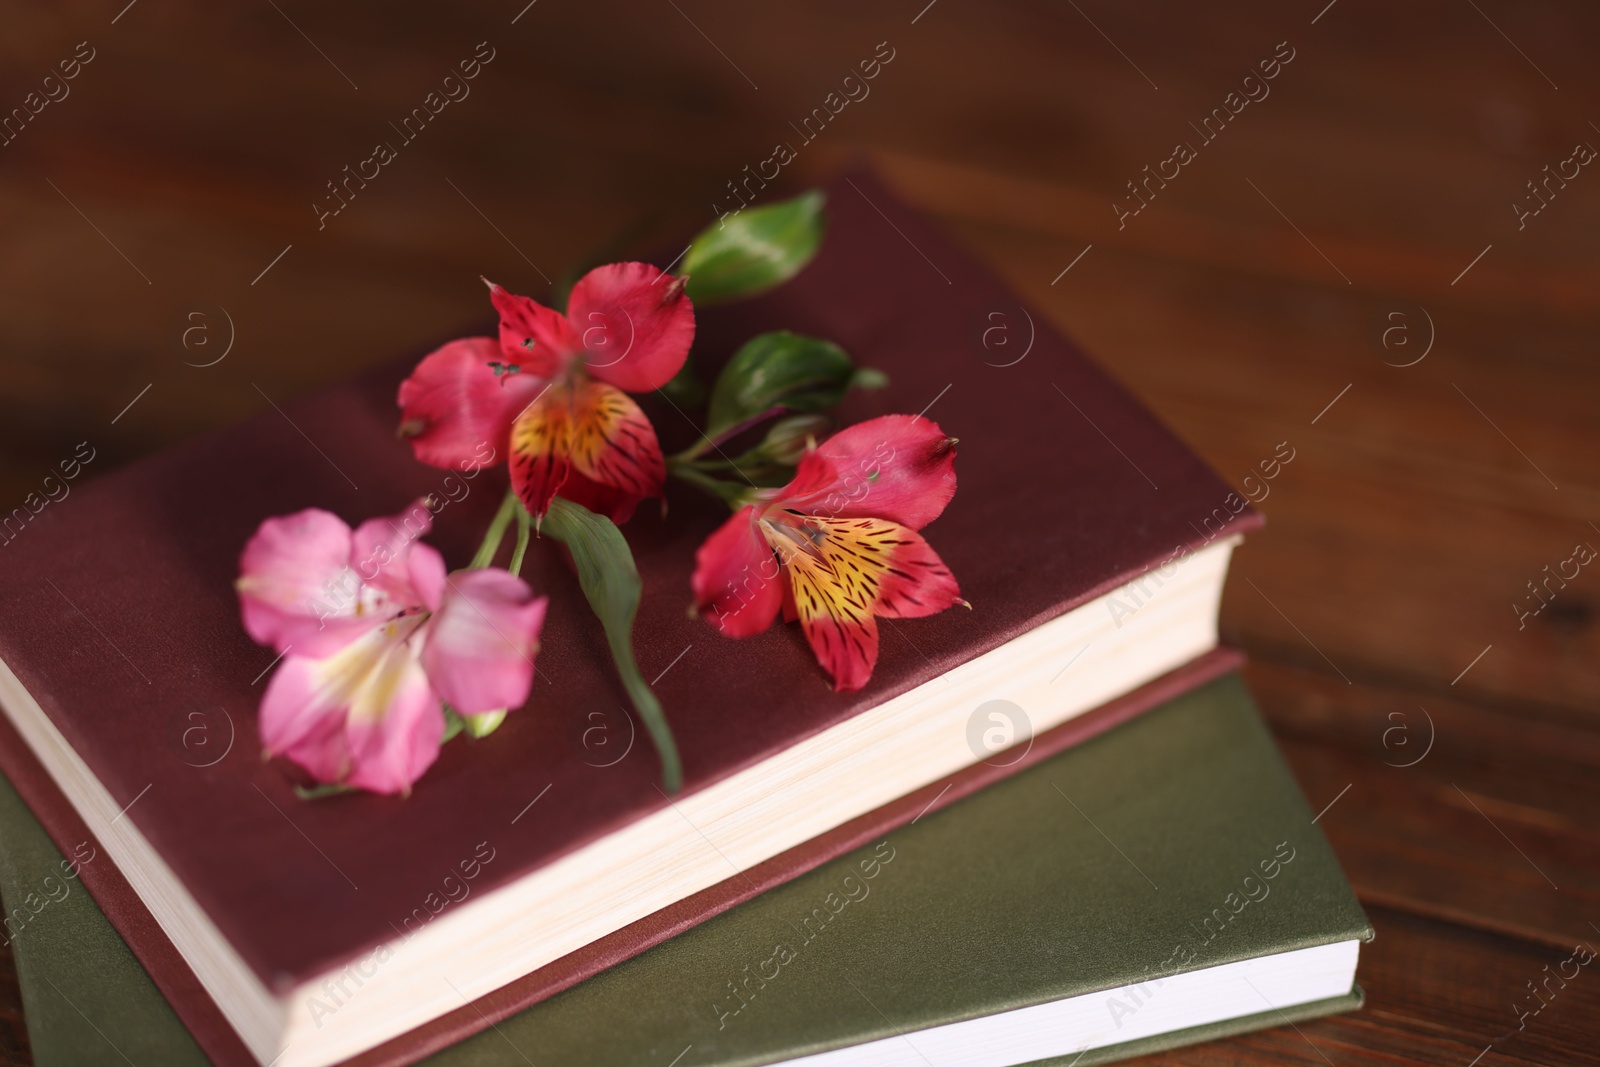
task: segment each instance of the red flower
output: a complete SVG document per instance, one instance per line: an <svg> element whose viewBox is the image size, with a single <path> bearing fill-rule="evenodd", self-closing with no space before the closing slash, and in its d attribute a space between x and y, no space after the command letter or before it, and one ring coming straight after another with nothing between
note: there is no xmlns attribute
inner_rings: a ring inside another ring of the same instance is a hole
<svg viewBox="0 0 1600 1067"><path fill-rule="evenodd" d="M698 609L727 637L745 637L767 630L782 606L786 620L798 619L821 665L832 675L837 692L857 690L869 680L879 652L876 617L921 617L963 603L956 581L934 551L916 531L938 517L955 492L954 444L933 421L917 416L893 415L873 419L845 429L802 457L792 482L778 490L760 490L700 547L692 583Z"/></svg>
<svg viewBox="0 0 1600 1067"><path fill-rule="evenodd" d="M422 463L465 471L490 465L508 451L513 487L529 511L541 519L556 494L622 523L642 499L661 496L666 466L652 425L628 394L658 390L682 368L694 336L694 313L682 282L647 264L634 262L605 265L589 272L572 288L566 315L489 283L492 300L500 315L499 338L471 338L450 342L425 358L399 389L402 429Z"/></svg>

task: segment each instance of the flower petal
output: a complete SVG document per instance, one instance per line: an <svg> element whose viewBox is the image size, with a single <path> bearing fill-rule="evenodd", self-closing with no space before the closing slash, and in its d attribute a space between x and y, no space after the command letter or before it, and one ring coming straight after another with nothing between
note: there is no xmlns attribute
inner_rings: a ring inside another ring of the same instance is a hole
<svg viewBox="0 0 1600 1067"><path fill-rule="evenodd" d="M362 604L362 583L350 566L352 538L349 526L332 513L318 509L307 509L293 514L265 520L241 553L240 576L236 582L244 627L254 640L284 653L292 647L298 655L325 656L341 648L384 619L356 609Z"/></svg>
<svg viewBox="0 0 1600 1067"><path fill-rule="evenodd" d="M954 442L932 421L921 416L889 415L855 424L837 433L801 460L794 479L778 499L782 506L806 514L840 518L879 517L917 530L937 518L956 491Z"/></svg>
<svg viewBox="0 0 1600 1067"><path fill-rule="evenodd" d="M407 570L409 580L423 606L430 611L437 610L443 596L446 571L442 555L430 545L414 544L408 557Z"/></svg>
<svg viewBox="0 0 1600 1067"><path fill-rule="evenodd" d="M441 705L418 658L414 640L392 643L357 694L349 712L345 735L352 767L345 782L371 791L386 794L405 793L437 758L446 726Z"/></svg>
<svg viewBox="0 0 1600 1067"><path fill-rule="evenodd" d="M544 378L531 372L530 364L523 363L520 372L496 374L490 362L518 362L503 358L500 344L492 338L468 338L448 343L424 358L399 388L397 402L402 411L401 436L409 440L418 461L438 467L463 471L480 469L504 461L505 442L513 418L544 388Z"/></svg>
<svg viewBox="0 0 1600 1067"><path fill-rule="evenodd" d="M640 499L661 496L666 466L652 424L639 408L624 392L602 382L585 382L570 386L554 387L518 417L511 432L511 483L530 512L541 518L557 492L594 510L601 510L617 522L627 521Z"/></svg>
<svg viewBox="0 0 1600 1067"><path fill-rule="evenodd" d="M691 580L697 611L727 637L746 637L766 630L773 622L781 605L787 581L781 574L778 561L756 521L756 508L747 506L739 510L701 545L696 555L696 568Z"/></svg>
<svg viewBox="0 0 1600 1067"><path fill-rule="evenodd" d="M441 606L428 625L421 659L434 690L459 713L472 714L522 706L527 700L534 674L534 659L547 606L547 597L535 598L525 582L502 569L459 571L450 576Z"/></svg>
<svg viewBox="0 0 1600 1067"><path fill-rule="evenodd" d="M835 692L858 691L869 681L878 656L879 638L876 620L871 613L830 594L834 592L816 572L802 568L791 572L797 607L803 631L819 663L833 677Z"/></svg>
<svg viewBox="0 0 1600 1067"><path fill-rule="evenodd" d="M353 532L349 565L367 588L364 604L358 602L357 611L378 610L387 619L405 610L426 606L426 599L415 586L411 577L413 554L438 554L430 547L418 542L431 531L432 513L424 501L418 500L406 510L394 516L370 519L360 524Z"/></svg>
<svg viewBox="0 0 1600 1067"><path fill-rule="evenodd" d="M260 708L259 732L267 753L287 756L322 782L343 781L353 766L345 728L352 708L361 703L365 694L370 705L371 687L387 663L416 658L407 641L424 620L418 615L374 628L334 654L320 658L296 655L286 656L269 683Z"/></svg>
<svg viewBox="0 0 1600 1067"><path fill-rule="evenodd" d="M960 601L955 581L934 552L919 535L905 526L875 518L840 518L770 514L765 527L791 577L794 609L819 660L834 677L837 691L858 690L870 677L879 648L875 616L906 617L931 614Z"/></svg>
<svg viewBox="0 0 1600 1067"><path fill-rule="evenodd" d="M920 534L906 527L899 527L895 538L899 543L894 546L879 587L875 613L882 617L911 618L932 615L958 604L968 606L962 598L955 578L939 556Z"/></svg>
<svg viewBox="0 0 1600 1067"><path fill-rule="evenodd" d="M493 283L488 283L493 304L500 316L499 341L501 362L521 365L525 372L540 378L552 378L565 364L569 356L582 350L581 339L565 315L528 297L513 294Z"/></svg>
<svg viewBox="0 0 1600 1067"><path fill-rule="evenodd" d="M693 340L695 325L692 305L680 280L646 263L626 262L596 267L576 283L569 298L567 317L579 336L588 369L595 376L629 393L650 392L666 384L683 366Z"/></svg>
<svg viewBox="0 0 1600 1067"><path fill-rule="evenodd" d="M260 707L258 729L265 752L272 755L287 755L321 782L340 781L350 765L343 737L345 708L351 688L328 680L328 660L291 655L285 657L270 679Z"/></svg>
<svg viewBox="0 0 1600 1067"><path fill-rule="evenodd" d="M315 720L310 730L278 754L299 766L320 783L339 783L344 781L350 771L351 761L345 731L345 716L342 708L337 714L325 715Z"/></svg>
<svg viewBox="0 0 1600 1067"><path fill-rule="evenodd" d="M590 382L576 390L573 406L572 463L574 470L600 485L613 488L632 498L627 511L642 498L662 496L666 472L665 461L653 426L638 405L622 391L602 382Z"/></svg>
<svg viewBox="0 0 1600 1067"><path fill-rule="evenodd" d="M542 519L551 501L569 477L572 430L572 421L566 400L567 389L553 387L540 398L527 406L514 421L510 436L510 463L511 485L526 509L537 519Z"/></svg>

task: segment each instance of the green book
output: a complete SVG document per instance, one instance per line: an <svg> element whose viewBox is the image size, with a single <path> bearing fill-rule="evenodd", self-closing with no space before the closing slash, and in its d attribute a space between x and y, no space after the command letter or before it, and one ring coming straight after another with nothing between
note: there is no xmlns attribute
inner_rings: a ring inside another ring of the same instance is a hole
<svg viewBox="0 0 1600 1067"><path fill-rule="evenodd" d="M748 1067L779 1062L818 1067L1002 1067L1014 1064L1088 1065L1358 1007L1362 995L1353 983L1358 946L1372 930L1238 677L1229 675L795 879L439 1053L427 1062L449 1067L511 1064L688 1067ZM9 915L23 905L28 918L11 936L34 1053L39 1066L205 1063L203 1055L81 886L63 875L62 858L9 786L0 789L0 887ZM47 876L57 888L35 913Z"/></svg>

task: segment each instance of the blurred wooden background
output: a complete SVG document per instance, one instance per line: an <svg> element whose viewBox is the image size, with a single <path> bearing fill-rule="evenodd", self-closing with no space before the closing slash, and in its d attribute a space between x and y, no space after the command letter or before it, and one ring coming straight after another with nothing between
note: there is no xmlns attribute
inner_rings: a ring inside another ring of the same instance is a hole
<svg viewBox="0 0 1600 1067"><path fill-rule="evenodd" d="M94 56L0 152L0 510L15 507L83 440L96 450L88 478L402 352L468 331L485 318L480 272L526 292L635 223L660 234L707 221L727 182L768 155L882 41L896 57L784 172L793 189L862 154L1105 364L1232 481L1262 498L1270 525L1239 554L1224 603L1225 632L1254 656L1249 678L1306 790L1379 932L1360 967L1369 1007L1358 1014L1154 1057L1149 1064L1600 1063L1600 977L1580 977L1519 1031L1514 1007L1581 939L1600 944L1600 569L1584 568L1520 626L1516 607L1582 543L1600 547L1600 372L1594 353L1600 314L1600 172L1528 189L1585 144L1600 147L1600 11L1580 3L1418 2L1043 3L634 0L319 5L297 0L207 6L173 0L9 1L0 20L0 109L19 107L73 54ZM443 80L482 41L494 55L470 85L319 231L313 204ZM1121 230L1112 205L1232 92L1283 42L1295 58ZM28 1063L16 986L0 979L0 1061ZM1243 481L1282 441L1296 455L1271 482ZM944 358L978 367L974 338L953 338Z"/></svg>

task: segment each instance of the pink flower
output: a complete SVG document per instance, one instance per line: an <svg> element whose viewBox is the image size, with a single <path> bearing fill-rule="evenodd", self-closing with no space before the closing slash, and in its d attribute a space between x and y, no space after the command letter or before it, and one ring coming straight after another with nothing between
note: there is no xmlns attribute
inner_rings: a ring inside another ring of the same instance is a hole
<svg viewBox="0 0 1600 1067"><path fill-rule="evenodd" d="M499 337L458 339L427 355L400 388L401 428L421 462L450 469L478 469L508 454L512 484L528 511L540 519L556 494L623 523L642 499L661 496L666 467L653 426L628 393L648 393L666 384L683 366L694 336L694 313L683 282L645 263L629 262L596 267L574 285L566 315L490 283L491 298L500 315ZM496 450L486 458L481 447L486 441Z"/></svg>
<svg viewBox="0 0 1600 1067"><path fill-rule="evenodd" d="M441 701L465 716L519 707L527 701L547 600L534 597L524 581L500 569L475 569L447 574L440 553L416 540L431 530L430 510L420 502L395 518L367 520L354 530L332 513L314 508L264 521L244 548L237 583L244 627L253 639L283 654L261 703L260 732L268 755L285 755L320 781L342 783L385 794L406 793L437 757L445 727Z"/></svg>
<svg viewBox="0 0 1600 1067"><path fill-rule="evenodd" d="M782 607L786 620L799 619L808 642L838 691L858 690L869 680L878 655L877 617L901 618L931 615L955 604L966 604L950 571L916 531L939 516L955 492L954 443L935 423L919 416L891 415L850 426L802 456L793 481L779 490L760 490L700 547L692 583L698 610L727 637L745 637L767 630Z"/></svg>

